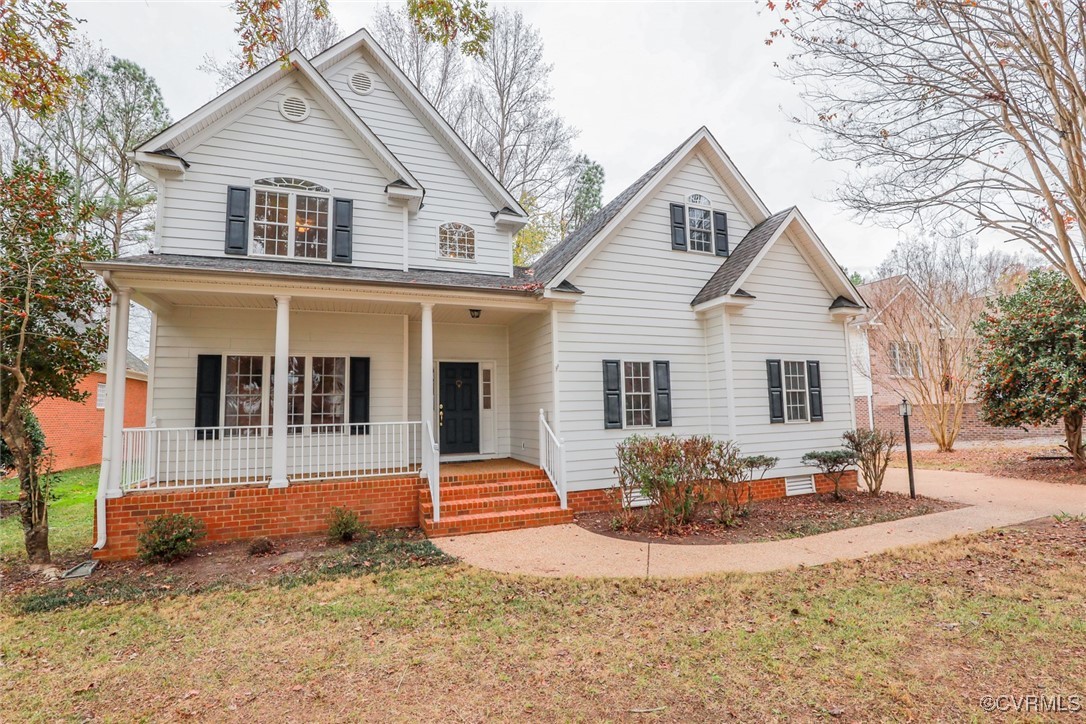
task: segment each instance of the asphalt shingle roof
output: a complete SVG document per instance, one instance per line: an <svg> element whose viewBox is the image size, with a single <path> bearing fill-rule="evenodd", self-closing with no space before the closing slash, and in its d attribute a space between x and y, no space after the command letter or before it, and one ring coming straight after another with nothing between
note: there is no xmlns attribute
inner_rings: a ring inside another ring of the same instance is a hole
<svg viewBox="0 0 1086 724"><path fill-rule="evenodd" d="M776 234L782 224L795 207L790 207L770 216L750 230L736 247L734 252L725 260L691 302L693 306L725 295L749 267L764 247Z"/></svg>
<svg viewBox="0 0 1086 724"><path fill-rule="evenodd" d="M429 288L467 289L517 295L533 295L541 285L533 280L523 268L516 268L513 277L462 272L413 269L407 271L334 264L304 263L247 257L220 257L168 254L145 254L140 256L124 257L92 265L97 269L153 268L184 271L201 271L239 273L306 279L331 280L400 286L415 286Z"/></svg>

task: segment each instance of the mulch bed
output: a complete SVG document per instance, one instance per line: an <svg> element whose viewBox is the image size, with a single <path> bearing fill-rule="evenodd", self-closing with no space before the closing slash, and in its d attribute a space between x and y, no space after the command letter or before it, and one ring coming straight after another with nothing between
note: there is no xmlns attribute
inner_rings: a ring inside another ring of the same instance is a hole
<svg viewBox="0 0 1086 724"><path fill-rule="evenodd" d="M639 521L634 529L615 529L612 524L615 516L612 512L578 514L575 523L595 533L632 541L687 545L724 544L760 542L800 537L960 508L958 504L921 496L913 500L907 496L885 492L877 497L857 492L844 492L844 500L837 500L830 494L813 494L755 502L748 515L740 518L734 527L727 527L715 521L709 506L705 506L696 520L675 534L663 534L658 511L646 507L639 515Z"/></svg>
<svg viewBox="0 0 1086 724"><path fill-rule="evenodd" d="M998 476L1067 484L1086 484L1086 472L1074 469L1067 451L1057 446L993 446L987 447L963 447L949 453L943 453L933 450L918 450L913 453L914 464L916 468L955 470ZM899 451L891 465L895 467L906 467L905 455Z"/></svg>

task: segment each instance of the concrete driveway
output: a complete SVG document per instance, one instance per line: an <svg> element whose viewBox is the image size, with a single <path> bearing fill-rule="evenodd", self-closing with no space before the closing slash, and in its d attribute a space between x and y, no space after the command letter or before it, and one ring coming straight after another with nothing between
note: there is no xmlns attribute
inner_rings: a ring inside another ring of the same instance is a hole
<svg viewBox="0 0 1086 724"><path fill-rule="evenodd" d="M762 572L860 558L903 546L928 543L1061 513L1086 514L1086 485L1073 486L949 471L916 470L917 493L967 505L960 509L785 541L723 545L682 545L632 542L595 534L572 524L524 530L479 534L434 540L441 549L471 565L500 572L556 577L676 577L721 572ZM890 469L884 489L907 493L908 483L905 470Z"/></svg>

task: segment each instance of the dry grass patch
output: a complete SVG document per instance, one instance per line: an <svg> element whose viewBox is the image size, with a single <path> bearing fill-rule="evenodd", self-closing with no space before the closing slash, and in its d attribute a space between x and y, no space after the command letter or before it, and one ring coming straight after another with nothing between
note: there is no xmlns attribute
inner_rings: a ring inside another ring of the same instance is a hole
<svg viewBox="0 0 1086 724"><path fill-rule="evenodd" d="M1003 446L993 445L989 447L964 447L949 453L942 453L935 450L913 450L914 467L921 469L936 469L978 473L997 476L1070 484L1086 484L1086 472L1075 470L1066 451L1058 446ZM891 467L904 468L907 464L902 451L892 459Z"/></svg>
<svg viewBox="0 0 1086 724"><path fill-rule="evenodd" d="M62 719L251 721L418 720L544 719L627 720L643 709L662 721L812 719L834 716L846 721L980 719L979 697L985 694L1086 693L1086 523L1043 523L852 562L776 574L716 576L689 580L559 580L495 575L459 565L384 569L374 573L125 603L97 604L40 614L7 613L0 622L0 709L20 720Z"/></svg>

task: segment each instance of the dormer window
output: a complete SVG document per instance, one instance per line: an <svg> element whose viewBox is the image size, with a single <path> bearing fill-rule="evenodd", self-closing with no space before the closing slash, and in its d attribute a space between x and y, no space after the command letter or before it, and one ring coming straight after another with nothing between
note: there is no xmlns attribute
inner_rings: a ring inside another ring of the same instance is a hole
<svg viewBox="0 0 1086 724"><path fill-rule="evenodd" d="M460 222L450 222L441 225L438 230L438 252L440 257L461 260L475 260L475 232L473 228Z"/></svg>
<svg viewBox="0 0 1086 724"><path fill-rule="evenodd" d="M329 213L330 193L329 189L313 182L289 177L262 178L254 183L251 243L251 254L295 258L323 260L329 259Z"/></svg>
<svg viewBox="0 0 1086 724"><path fill-rule="evenodd" d="M690 250L705 253L714 253L713 242L712 205L708 196L698 193L690 195L687 200L687 220Z"/></svg>

